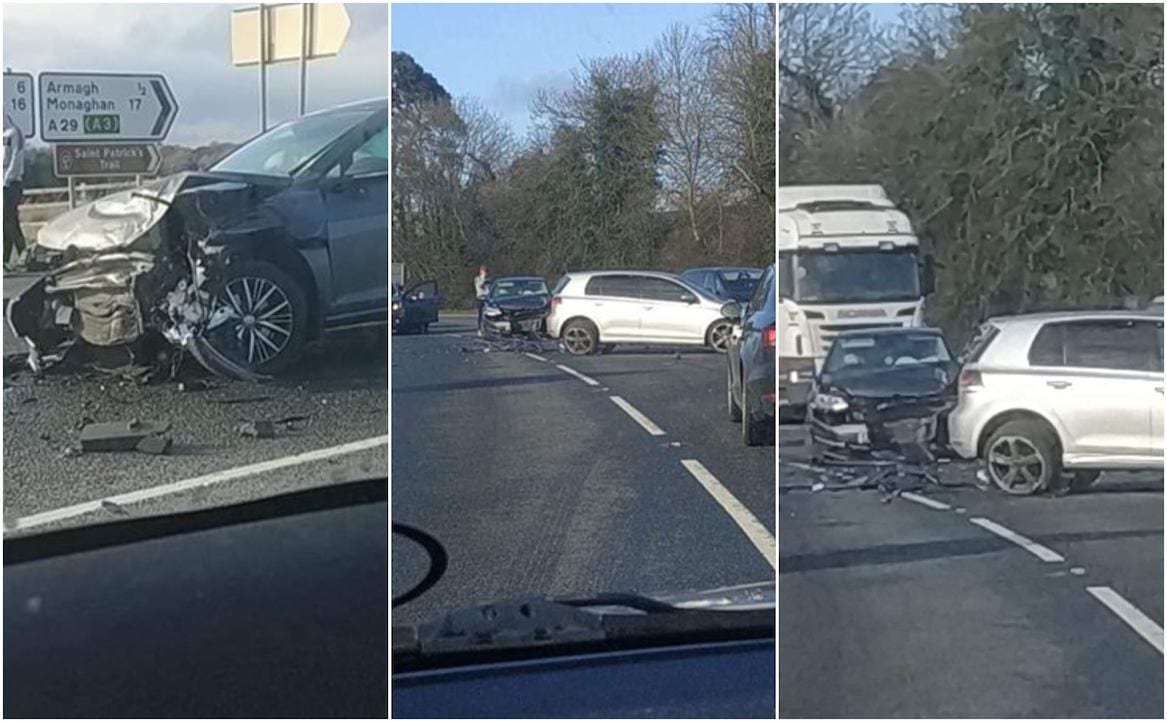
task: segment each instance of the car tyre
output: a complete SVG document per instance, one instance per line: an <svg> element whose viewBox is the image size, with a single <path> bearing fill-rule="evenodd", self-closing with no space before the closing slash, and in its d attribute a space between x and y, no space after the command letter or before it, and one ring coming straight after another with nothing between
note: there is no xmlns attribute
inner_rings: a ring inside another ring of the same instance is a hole
<svg viewBox="0 0 1167 722"><path fill-rule="evenodd" d="M750 407L749 396L743 384L740 409L742 436L745 445L751 447L761 445L765 440L764 433L767 425L755 418Z"/></svg>
<svg viewBox="0 0 1167 722"><path fill-rule="evenodd" d="M711 324L707 330L705 341L707 346L719 353L727 353L734 324L727 319L719 319Z"/></svg>
<svg viewBox="0 0 1167 722"><path fill-rule="evenodd" d="M734 394L733 383L732 368L728 362L726 366L727 371L726 378L726 393L728 414L731 422L740 422L742 418L742 410Z"/></svg>
<svg viewBox="0 0 1167 722"><path fill-rule="evenodd" d="M1043 423L1032 419L1017 419L1006 423L992 433L984 447L983 462L986 474L999 489L1011 495L1032 495L1046 490L1062 474L1059 442L1054 432Z"/></svg>
<svg viewBox="0 0 1167 722"><path fill-rule="evenodd" d="M309 307L307 295L301 284L280 267L267 261L248 259L229 264L212 288L212 296L222 303L229 303L233 295L240 311L254 311L256 316L266 313L271 324L284 330L282 344L271 356L246 358L242 349L229 347L242 342L236 333L243 319L233 319L215 329L207 330L196 339L198 360L215 373L235 377L274 375L286 370L298 361L308 340ZM242 331L243 339L256 332L250 327ZM244 290L251 290L254 294L248 298ZM278 342L280 336L265 336Z"/></svg>
<svg viewBox="0 0 1167 722"><path fill-rule="evenodd" d="M566 324L562 332L564 347L570 355L581 356L595 354L599 346L598 331L593 323L585 319L573 319Z"/></svg>

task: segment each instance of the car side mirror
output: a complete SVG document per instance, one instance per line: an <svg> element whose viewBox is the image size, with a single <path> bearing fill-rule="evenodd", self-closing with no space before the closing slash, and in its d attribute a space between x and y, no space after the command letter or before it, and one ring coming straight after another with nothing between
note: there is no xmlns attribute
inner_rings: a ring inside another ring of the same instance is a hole
<svg viewBox="0 0 1167 722"><path fill-rule="evenodd" d="M923 295L932 295L935 291L935 266L934 257L930 254L923 256L923 261L921 277Z"/></svg>
<svg viewBox="0 0 1167 722"><path fill-rule="evenodd" d="M734 322L740 322L744 315L744 310L741 304L735 301L731 301L726 303L721 307L720 312L723 317Z"/></svg>

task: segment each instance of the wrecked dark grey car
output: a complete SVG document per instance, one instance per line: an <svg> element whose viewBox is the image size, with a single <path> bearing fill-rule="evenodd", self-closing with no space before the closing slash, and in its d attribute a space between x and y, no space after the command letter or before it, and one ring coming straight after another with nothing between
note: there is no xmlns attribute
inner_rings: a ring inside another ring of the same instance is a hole
<svg viewBox="0 0 1167 722"><path fill-rule="evenodd" d="M146 339L162 337L216 373L239 378L259 378L282 371L295 362L306 344L331 327L388 323L388 104L383 98L328 109L279 125L238 148L208 171L180 173L64 213L42 228L31 250L31 266L46 271L41 280L9 302L5 312L12 331L29 346L29 365L37 372L61 359L79 341L97 347L143 347Z"/></svg>
<svg viewBox="0 0 1167 722"><path fill-rule="evenodd" d="M839 459L870 458L884 452L915 457L928 456L942 426L940 421L956 402L955 377L959 370L940 330L928 328L887 328L844 332L835 338L811 389L807 423L816 453L820 458Z"/></svg>

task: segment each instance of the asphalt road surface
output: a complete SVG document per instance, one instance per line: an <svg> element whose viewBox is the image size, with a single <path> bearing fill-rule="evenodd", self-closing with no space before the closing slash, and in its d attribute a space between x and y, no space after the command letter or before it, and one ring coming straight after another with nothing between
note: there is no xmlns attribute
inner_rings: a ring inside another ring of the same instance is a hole
<svg viewBox="0 0 1167 722"><path fill-rule="evenodd" d="M392 337L392 520L433 534L449 554L449 569L431 590L392 611L394 625L429 621L466 606L531 595L576 596L618 591L655 592L695 590L774 579L775 446L746 448L725 412L724 357L707 351L618 347L610 354L583 358L569 357L546 342L546 350L493 348L473 336L472 318L444 319L427 334ZM395 535L391 549L394 596L400 596L425 577L429 561L419 545Z"/></svg>
<svg viewBox="0 0 1167 722"><path fill-rule="evenodd" d="M9 354L24 351L5 333L3 468L5 534L32 533L51 528L230 504L326 484L385 476L387 467L387 331L383 328L331 333L308 350L301 364L279 379L261 384L231 381L211 376L189 358L183 365L178 379L160 379L146 384L95 370L54 368L37 379ZM167 455L154 456L136 452L78 453L80 429L87 422L135 420L170 423L173 446ZM259 420L279 420L302 417L276 426L275 438L242 437L239 425ZM178 382L205 382L208 387L197 391L179 391ZM120 365L117 352L101 358L106 369ZM12 292L6 279L6 296Z"/></svg>
<svg viewBox="0 0 1167 722"><path fill-rule="evenodd" d="M800 429L780 426L779 653L779 715L789 717L1125 717L1163 717L1163 474L1105 474L1089 492L1059 497L1010 497L978 486L973 464L941 465L940 488L928 482L919 492L894 497L883 491L829 490L865 473L829 475L808 461Z"/></svg>

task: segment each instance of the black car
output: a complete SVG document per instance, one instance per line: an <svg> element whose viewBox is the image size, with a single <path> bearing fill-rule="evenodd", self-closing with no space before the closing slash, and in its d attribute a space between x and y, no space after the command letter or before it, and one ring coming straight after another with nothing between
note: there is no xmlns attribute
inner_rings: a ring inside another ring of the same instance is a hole
<svg viewBox="0 0 1167 722"><path fill-rule="evenodd" d="M393 330L404 333L415 332L428 333L429 325L437 322L441 296L437 282L433 280L428 280L414 283L402 289L397 287L393 289L392 308L392 318Z"/></svg>
<svg viewBox="0 0 1167 722"><path fill-rule="evenodd" d="M941 420L956 402L955 378L959 370L940 329L924 327L896 327L843 332L835 338L819 372L815 376L810 393L807 418L812 442L818 455L830 458L868 457L884 451L898 453L911 449L928 450L943 432Z"/></svg>
<svg viewBox="0 0 1167 722"><path fill-rule="evenodd" d="M725 300L733 300L743 303L749 301L763 274L763 269L744 267L705 267L689 269L681 273L681 277Z"/></svg>
<svg viewBox="0 0 1167 722"><path fill-rule="evenodd" d="M775 405L776 293L777 280L774 266L770 266L762 275L746 305L731 301L722 308L722 315L741 326L730 335L727 353L727 403L730 419L741 424L743 441L750 446L758 445L769 439L772 443L774 436Z"/></svg>
<svg viewBox="0 0 1167 722"><path fill-rule="evenodd" d="M546 333L546 317L550 310L550 292L543 278L535 276L509 276L492 279L479 319L479 330L481 334L517 335Z"/></svg>
<svg viewBox="0 0 1167 722"><path fill-rule="evenodd" d="M58 360L77 339L99 346L133 345L150 331L187 350L213 372L247 378L276 373L292 365L308 342L330 327L386 323L388 316L388 102L381 99L344 105L290 120L248 141L205 172L186 172L153 181L135 190L114 194L63 214L43 227L30 251L35 266L47 270L43 278L9 303L6 315L17 336L28 340L30 365L37 369Z"/></svg>

